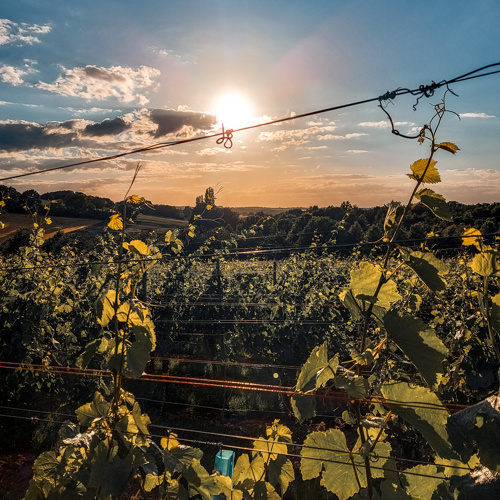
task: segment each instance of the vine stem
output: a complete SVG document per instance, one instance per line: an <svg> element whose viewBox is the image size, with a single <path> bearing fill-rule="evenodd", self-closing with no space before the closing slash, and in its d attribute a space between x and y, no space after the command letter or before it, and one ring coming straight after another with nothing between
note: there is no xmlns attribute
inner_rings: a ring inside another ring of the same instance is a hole
<svg viewBox="0 0 500 500"><path fill-rule="evenodd" d="M491 323L489 308L488 291L488 278L489 277L485 276L483 282L483 299L484 303L485 317L487 325L489 337L497 357L497 361L500 361L500 349L496 341L494 332Z"/></svg>

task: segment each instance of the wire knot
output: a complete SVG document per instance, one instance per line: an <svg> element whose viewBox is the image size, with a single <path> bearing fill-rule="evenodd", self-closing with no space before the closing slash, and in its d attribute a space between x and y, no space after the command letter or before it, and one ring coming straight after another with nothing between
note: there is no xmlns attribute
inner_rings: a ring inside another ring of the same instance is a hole
<svg viewBox="0 0 500 500"><path fill-rule="evenodd" d="M387 91L385 94L379 97L379 101L391 100L395 99L396 95L396 91Z"/></svg>
<svg viewBox="0 0 500 500"><path fill-rule="evenodd" d="M232 139L233 137L233 129L224 130L224 126L222 123L222 136L217 139L216 142L217 145L223 144L225 148L230 149L233 145Z"/></svg>
<svg viewBox="0 0 500 500"><path fill-rule="evenodd" d="M421 85L419 86L419 90L424 96L428 98L433 96L436 89L440 88L440 84L439 84L435 82L433 80L431 85L425 85L427 86Z"/></svg>

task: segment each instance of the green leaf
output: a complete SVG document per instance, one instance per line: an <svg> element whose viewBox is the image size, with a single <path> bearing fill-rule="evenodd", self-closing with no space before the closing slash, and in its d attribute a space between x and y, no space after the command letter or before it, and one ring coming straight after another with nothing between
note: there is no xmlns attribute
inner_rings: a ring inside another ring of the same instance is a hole
<svg viewBox="0 0 500 500"><path fill-rule="evenodd" d="M415 365L425 380L429 385L433 389L437 387L444 371L442 364L443 359L448 355L448 350L436 334L434 330L427 325L419 318L406 315L402 315L395 311L389 311L384 318L384 325L387 331L389 339L395 342L398 346Z"/></svg>
<svg viewBox="0 0 500 500"><path fill-rule="evenodd" d="M382 395L389 401L384 403L391 411L405 420L415 429L421 433L438 455L446 459L455 459L457 456L450 444L447 430L448 412L435 393L424 387L413 386L405 382L384 383L380 388Z"/></svg>
<svg viewBox="0 0 500 500"><path fill-rule="evenodd" d="M318 374L316 381L316 388L320 388L325 386L327 382L336 376L336 372L339 364L338 352L335 356L330 359L328 363Z"/></svg>
<svg viewBox="0 0 500 500"><path fill-rule="evenodd" d="M251 492L255 486L257 480L263 477L265 470L265 466L266 462L260 453L256 455L250 463L249 458L246 454L239 457L235 465L233 473L233 481L236 488L246 491Z"/></svg>
<svg viewBox="0 0 500 500"><path fill-rule="evenodd" d="M354 297L351 289L344 289L339 295L339 297L345 307L350 311L351 317L353 321L358 321L363 318L361 305Z"/></svg>
<svg viewBox="0 0 500 500"><path fill-rule="evenodd" d="M315 416L316 403L316 397L313 395L303 395L295 394L291 396L291 403L293 411L295 416L301 423Z"/></svg>
<svg viewBox="0 0 500 500"><path fill-rule="evenodd" d="M433 184L441 182L441 179L439 173L435 167L438 161L427 159L420 159L413 163L410 167L413 173L414 174L407 174L409 178L424 183Z"/></svg>
<svg viewBox="0 0 500 500"><path fill-rule="evenodd" d="M234 500L243 500L243 493L241 490L235 489L233 487L231 478L217 474L217 475L213 476L215 481L220 489L221 492L226 498Z"/></svg>
<svg viewBox="0 0 500 500"><path fill-rule="evenodd" d="M61 463L59 462L58 457L56 453L52 451L41 453L39 457L35 460L34 464L33 469L34 478L38 481L42 480L46 480L55 486L56 480L60 474L58 469L61 467Z"/></svg>
<svg viewBox="0 0 500 500"><path fill-rule="evenodd" d="M376 304L378 306L388 310L392 303L401 299L401 295L398 293L396 283L392 280L384 280L382 271L379 266L374 265L368 262L361 262L358 267L352 269L350 273L351 279L351 283L350 287L354 298ZM382 280L386 281L382 285L376 297L375 294L379 286L381 280Z"/></svg>
<svg viewBox="0 0 500 500"><path fill-rule="evenodd" d="M327 490L337 495L340 500L346 500L358 492L360 488L356 477L358 477L362 488L366 487L366 473L363 460L359 454L352 454L347 445L345 435L339 429L330 429L326 432L313 432L308 435L301 451L301 473L304 480L313 479L322 474L321 483Z"/></svg>
<svg viewBox="0 0 500 500"><path fill-rule="evenodd" d="M212 496L221 492L220 487L214 477L209 475L205 468L200 464L199 460L194 459L191 463L189 468L183 470L182 476L187 479L189 486L189 493L191 497L198 495L204 500L212 500Z"/></svg>
<svg viewBox="0 0 500 500"><path fill-rule="evenodd" d="M150 360L150 354L153 349L153 344L147 335L142 331L135 334L135 340L131 343L127 341L120 342L117 353L113 353L108 362L108 369L117 371L122 373L124 377L135 378L139 378L143 373L147 364Z"/></svg>
<svg viewBox="0 0 500 500"><path fill-rule="evenodd" d="M475 255L470 265L471 269L475 272L484 277L496 276L500 276L500 260L498 257L498 251L490 247Z"/></svg>
<svg viewBox="0 0 500 500"><path fill-rule="evenodd" d="M368 394L370 387L369 381L362 376L352 375L346 375L344 376L337 376L335 379L335 387L338 389L342 389L346 391L349 397L357 399L364 398Z"/></svg>
<svg viewBox="0 0 500 500"><path fill-rule="evenodd" d="M85 426L89 426L95 419L105 418L109 412L110 404L105 401L102 395L98 392L95 392L93 401L82 406L78 408L75 412L79 421L81 425Z"/></svg>
<svg viewBox="0 0 500 500"><path fill-rule="evenodd" d="M436 193L430 189L422 189L415 194L416 198L420 200L421 203L429 208L435 216L443 220L452 222L453 220L452 215L447 205L445 198L441 195Z"/></svg>
<svg viewBox="0 0 500 500"><path fill-rule="evenodd" d="M461 149L459 147L454 144L450 142L442 142L436 146L436 149L442 149L451 153L454 154L459 150Z"/></svg>
<svg viewBox="0 0 500 500"><path fill-rule="evenodd" d="M269 481L274 487L279 485L283 495L287 489L289 485L295 478L292 462L284 456L280 455L275 460L271 460L268 467Z"/></svg>
<svg viewBox="0 0 500 500"><path fill-rule="evenodd" d="M88 343L84 351L77 359L75 363L77 367L86 368L95 355L105 353L108 347L108 339L104 338L100 338L92 341Z"/></svg>
<svg viewBox="0 0 500 500"><path fill-rule="evenodd" d="M270 483L263 481L256 482L252 496L252 500L281 500L281 498Z"/></svg>
<svg viewBox="0 0 500 500"><path fill-rule="evenodd" d="M104 294L102 295L96 300L95 305L98 323L102 326L106 326L111 320L114 316L115 311L114 309L117 298L115 290L109 290Z"/></svg>
<svg viewBox="0 0 500 500"><path fill-rule="evenodd" d="M428 500L434 497L434 493L436 493L440 485L447 482L445 477L438 472L438 468L434 465L419 465L406 470L407 474L401 473L407 484L406 493L410 496L412 500ZM442 479L438 477L442 475ZM442 498L441 496L436 498Z"/></svg>
<svg viewBox="0 0 500 500"><path fill-rule="evenodd" d="M500 396L496 395L488 398L468 408L462 410L450 416L448 427L451 442L461 457L464 462L468 462L477 448L479 458L482 464L490 469L494 473L500 472L500 448L498 445L498 436L500 436Z"/></svg>
<svg viewBox="0 0 500 500"><path fill-rule="evenodd" d="M316 388L316 378L319 371L324 369L324 367L328 365L327 348L327 343L325 342L320 346L314 348L305 364L303 366L299 374L296 386L296 391L307 392Z"/></svg>
<svg viewBox="0 0 500 500"><path fill-rule="evenodd" d="M449 268L446 264L429 252L411 251L401 248L401 252L406 263L433 292L439 295L445 290L446 290L447 284L443 277L445 275L449 273Z"/></svg>

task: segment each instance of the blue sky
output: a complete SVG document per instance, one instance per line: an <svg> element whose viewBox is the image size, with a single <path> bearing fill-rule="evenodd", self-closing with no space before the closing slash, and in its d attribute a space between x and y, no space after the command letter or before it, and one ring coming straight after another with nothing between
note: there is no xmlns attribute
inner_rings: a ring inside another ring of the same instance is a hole
<svg viewBox="0 0 500 500"><path fill-rule="evenodd" d="M152 144L217 132L216 99L234 91L246 98L252 110L247 123L256 123L379 96L389 90L449 79L485 65L500 62L500 4L497 0L413 2L355 0L331 1L125 1L90 0L82 2L3 0L0 18L0 177L116 154ZM412 162L429 154L423 145L391 135L386 117L374 102L369 104L236 134L233 149L227 150L208 140L141 155L6 182L20 191L33 188L41 192L68 189L119 199L123 197L138 160L143 166L134 191L156 203L190 205L208 186L220 189L218 203L230 206L281 206L338 205L346 199L361 206L381 205L395 199L406 200L412 186L406 175ZM442 152L437 159L443 183L435 189L448 199L468 203L500 201L500 164L497 146L500 130L500 74L451 86L460 97L449 96L447 106L462 117L447 116L438 139L455 143L461 148L456 156ZM423 98L415 112L413 96L398 97L387 107L401 132L413 133L429 120L442 97L441 90L429 99Z"/></svg>

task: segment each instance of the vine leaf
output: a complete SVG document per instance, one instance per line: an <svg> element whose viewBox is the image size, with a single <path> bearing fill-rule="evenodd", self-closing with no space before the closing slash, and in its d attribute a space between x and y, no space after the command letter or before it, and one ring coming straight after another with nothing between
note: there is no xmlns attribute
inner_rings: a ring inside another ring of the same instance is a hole
<svg viewBox="0 0 500 500"><path fill-rule="evenodd" d="M232 478L218 474L213 477L215 481L219 487L222 494L227 498L234 500L243 500L243 491L233 488L231 479Z"/></svg>
<svg viewBox="0 0 500 500"><path fill-rule="evenodd" d="M118 214L114 214L110 216L110 220L107 225L110 229L115 230L123 230L124 226L122 217Z"/></svg>
<svg viewBox="0 0 500 500"><path fill-rule="evenodd" d="M393 302L400 300L401 296L397 290L396 283L392 280L385 281L383 277L380 267L368 262L361 262L358 267L352 269L350 273L351 279L351 283L350 288L355 299L362 300L376 304L384 309L388 310ZM384 282L375 298L375 294L382 278Z"/></svg>
<svg viewBox="0 0 500 500"><path fill-rule="evenodd" d="M391 411L405 420L425 437L429 444L438 455L446 459L456 459L457 455L450 445L447 429L448 412L435 393L424 387L412 386L405 382L384 383L380 389L382 394L388 401L384 403Z"/></svg>
<svg viewBox="0 0 500 500"><path fill-rule="evenodd" d="M389 339L395 342L398 346L415 365L429 386L435 390L444 372L442 364L442 360L447 356L448 350L436 334L434 330L427 325L419 318L407 315L402 315L395 311L389 311L384 318L384 325L387 331Z"/></svg>
<svg viewBox="0 0 500 500"><path fill-rule="evenodd" d="M491 316L492 326L499 334L500 332L500 293L492 297L492 305L490 313Z"/></svg>
<svg viewBox="0 0 500 500"><path fill-rule="evenodd" d="M313 432L308 435L301 451L301 472L304 480L313 479L319 476L322 472L321 484L329 491L336 494L340 500L347 500L367 485L365 472L364 461L359 454L352 454L347 445L345 436L339 429L330 429L326 432Z"/></svg>
<svg viewBox="0 0 500 500"><path fill-rule="evenodd" d="M314 395L306 395L294 394L291 398L291 403L292 409L296 418L302 423L302 422L315 416L316 403L316 399Z"/></svg>
<svg viewBox="0 0 500 500"><path fill-rule="evenodd" d="M319 372L328 364L327 349L327 344L325 341L322 345L314 348L306 362L303 366L299 374L296 386L296 391L307 392L316 388L316 378Z"/></svg>
<svg viewBox="0 0 500 500"><path fill-rule="evenodd" d="M436 146L436 149L442 149L451 153L454 154L458 151L460 150L460 148L454 144L450 142L442 142Z"/></svg>
<svg viewBox="0 0 500 500"><path fill-rule="evenodd" d="M189 467L183 470L182 474L187 480L189 484L189 494L190 498L199 495L204 500L212 500L212 495L220 494L220 487L214 477L209 475L205 468L200 464L199 460L195 459L190 462Z"/></svg>
<svg viewBox="0 0 500 500"><path fill-rule="evenodd" d="M433 184L441 182L441 179L439 173L435 167L438 161L427 159L421 159L414 162L410 167L413 173L414 174L407 174L408 177L419 182L430 184Z"/></svg>
<svg viewBox="0 0 500 500"><path fill-rule="evenodd" d="M77 367L86 368L95 355L99 354L103 354L107 351L109 340L103 337L94 340L87 344L84 351L77 359L75 363Z"/></svg>
<svg viewBox="0 0 500 500"><path fill-rule="evenodd" d="M407 484L406 493L410 496L412 500L427 500L434 498L434 494L442 484L447 482L445 477L439 478L438 468L434 465L419 465L405 471L413 474L402 474ZM440 496L435 496L438 498L443 498Z"/></svg>
<svg viewBox="0 0 500 500"><path fill-rule="evenodd" d="M47 480L53 485L55 485L55 481L59 474L58 469L60 468L61 464L56 453L53 451L43 452L34 462L33 471L34 475L37 480Z"/></svg>
<svg viewBox="0 0 500 500"><path fill-rule="evenodd" d="M99 392L95 392L94 398L92 402L81 406L75 412L79 421L81 425L85 426L89 426L94 420L106 417L110 408L110 404L104 400L103 396Z"/></svg>
<svg viewBox="0 0 500 500"><path fill-rule="evenodd" d="M469 461L473 453L477 448L479 458L482 464L489 468L494 473L500 471L500 450L498 446L498 440L494 436L500 436L500 396L491 396L485 400L450 416L448 427L451 442L461 457L464 462Z"/></svg>
<svg viewBox="0 0 500 500"><path fill-rule="evenodd" d="M233 481L236 488L251 493L257 481L264 476L265 470L265 461L261 454L256 455L250 463L248 455L244 454L239 457L235 465L233 473Z"/></svg>
<svg viewBox="0 0 500 500"><path fill-rule="evenodd" d="M481 252L475 255L470 265L471 269L475 272L484 277L496 276L500 276L500 261L498 258L498 251L490 247L488 247Z"/></svg>
<svg viewBox="0 0 500 500"><path fill-rule="evenodd" d="M420 200L421 203L430 209L435 216L441 219L452 222L453 220L452 215L447 205L445 198L441 195L436 193L430 189L422 189L415 194L415 197Z"/></svg>
<svg viewBox="0 0 500 500"><path fill-rule="evenodd" d="M428 287L432 291L437 295L439 295L447 288L447 284L443 276L449 273L449 268L446 264L429 252L413 251L404 248L400 248L401 252L406 264L411 268Z"/></svg>
<svg viewBox="0 0 500 500"><path fill-rule="evenodd" d="M370 388L370 384L368 380L361 376L356 376L346 375L344 376L337 376L335 379L335 387L338 389L342 389L346 391L348 395L352 398L359 399L363 398L367 395Z"/></svg>
<svg viewBox="0 0 500 500"><path fill-rule="evenodd" d="M115 304L117 300L116 290L109 290L104 294L102 295L96 300L95 305L98 323L102 326L106 326L111 320L114 316L115 312L114 310Z"/></svg>
<svg viewBox="0 0 500 500"><path fill-rule="evenodd" d="M474 246L480 250L481 250L481 241L482 235L480 231L474 228L470 228L465 230L462 239L462 246Z"/></svg>
<svg viewBox="0 0 500 500"><path fill-rule="evenodd" d="M299 393L307 393L313 391L318 388L325 386L328 381L334 377L339 363L337 354L328 361L327 348L327 343L325 342L320 346L315 347L300 371L295 390ZM315 397L309 395L295 394L291 397L292 408L297 419L301 422L307 419L311 418L315 415L316 401Z"/></svg>
<svg viewBox="0 0 500 500"><path fill-rule="evenodd" d="M275 460L271 460L268 467L269 481L272 486L275 487L279 485L281 490L281 493L284 494L288 488L289 485L295 478L293 466L290 460L288 460L285 456L279 455Z"/></svg>

